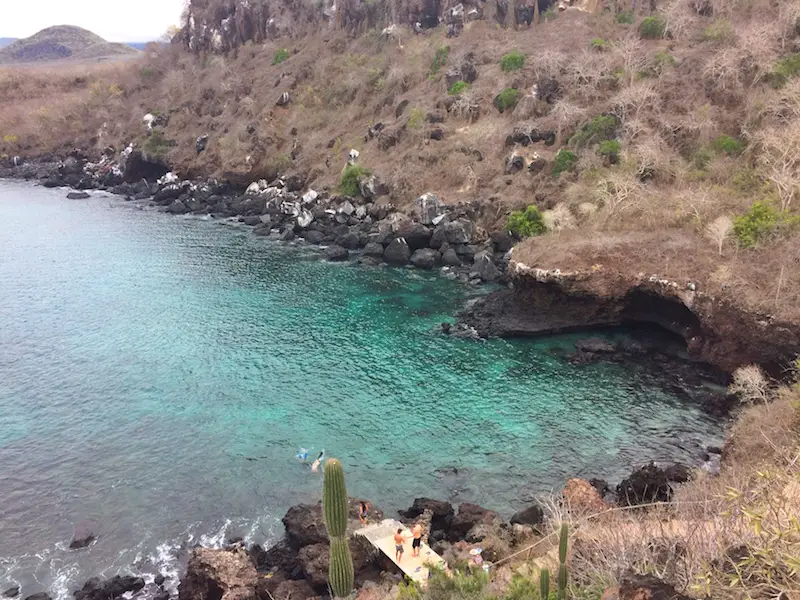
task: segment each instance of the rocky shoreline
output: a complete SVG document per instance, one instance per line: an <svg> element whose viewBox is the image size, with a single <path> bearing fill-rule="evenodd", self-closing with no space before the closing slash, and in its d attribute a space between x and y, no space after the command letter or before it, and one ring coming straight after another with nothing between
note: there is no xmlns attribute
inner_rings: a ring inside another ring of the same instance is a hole
<svg viewBox="0 0 800 600"><path fill-rule="evenodd" d="M471 284L505 282L508 262L514 241L507 233L499 231L488 234L477 225L477 203L447 206L431 193L418 197L409 216L385 201L386 187L374 176L362 179L358 196L347 196L315 191L298 176L255 181L245 188L212 180L189 181L180 179L161 163L146 157L131 146L116 157L110 150L98 162L91 162L85 154L76 151L63 160L32 160L26 162L17 157L0 166L0 177L35 181L46 187L71 187L78 191L67 193L68 198L77 200L90 197L84 190L104 190L129 200L144 202L173 215L207 215L220 219L235 219L252 229L253 234L281 241L299 239L322 247L324 258L330 261L345 261L356 255L361 263L371 265L411 266L428 270L438 268L449 278Z"/></svg>
<svg viewBox="0 0 800 600"><path fill-rule="evenodd" d="M624 311L615 312L602 303L592 308L592 299L563 290L537 296L542 290L522 277L509 278L513 240L503 232L486 233L476 223L479 209L473 205L445 206L431 193L418 198L409 217L381 200L381 183L373 178L363 181L358 198L318 193L297 177L255 182L245 189L214 181L183 181L130 146L118 158L109 153L95 163L77 151L63 160L16 161L0 166L0 177L33 180L45 186L75 188L67 196L75 201L89 197L81 190L98 189L149 204L173 215L194 214L241 221L257 235L287 242L296 238L322 246L326 260L348 260L354 252L364 264L412 265L426 270L440 267L446 276L468 283L514 283L468 306L454 327L443 329L451 335L511 336L541 334L619 324L627 321L652 322L687 339L682 329L666 316L626 320ZM267 549L257 545L245 549L241 540L232 540L223 550L191 549L186 573L178 587L178 600L304 598L327 596L328 543L320 504L293 506L284 517L285 537ZM535 503L503 522L498 513L464 502L457 509L448 503L419 497L401 516L405 521L422 518L429 523L429 538L433 549L452 561L463 559L474 545L481 544L488 562L531 539L545 516L542 507ZM575 352L564 358L578 364L597 361L635 361L655 370L673 393L698 399L711 414L726 416L735 400L722 393L701 391L708 380L723 385L728 381L726 371L672 355L656 344L588 338L575 343ZM688 480L689 470L680 464L663 469L651 464L639 469L613 490L605 481L570 479L563 493L564 503L594 511L609 506L605 497L622 506L669 499L672 484ZM150 584L136 576L118 576L104 580L92 578L73 594L76 600L106 600L127 595L167 600L171 597L162 575ZM393 585L402 580L395 566L352 539L357 586ZM487 541L488 531L501 532L507 547L493 549ZM95 541L90 532L73 542L75 552ZM351 526L357 524L356 500L351 501ZM24 600L50 600L46 593L29 595ZM704 459L719 453L717 448L706 448ZM4 595L12 599L20 592L11 588ZM373 508L371 519L381 518L383 513Z"/></svg>
<svg viewBox="0 0 800 600"><path fill-rule="evenodd" d="M242 538L230 537L222 548L212 549L197 545L189 550L186 569L177 586L177 600L268 600L278 598L307 599L328 597L329 542L323 516L322 505L318 503L293 505L283 517L284 536L267 549L257 543L246 548ZM534 542L543 532L545 509L536 502L515 513L506 523L496 512L468 502L455 506L447 502L429 498L416 498L411 506L395 515L386 515L370 503L368 523L377 523L388 517L396 518L406 525L421 522L430 547L452 565L469 561L469 550L480 546L484 560L491 564ZM615 506L632 506L671 499L673 485L686 482L691 474L687 467L677 464L662 468L652 463L639 468L612 490L607 482L600 480L569 479L559 497L559 503L585 515L601 512ZM360 498L350 498L349 531L357 589L383 588L388 591L403 581L403 575L391 561L353 533L360 525L358 518ZM93 576L72 594L75 600L115 600L119 598L146 598L150 600L169 600L175 587L162 575L157 575L151 583L136 575L118 575L105 579ZM53 600L46 592L24 596L24 600ZM4 598L20 598L20 589L16 587L1 593ZM80 552L86 545L77 543L72 550ZM710 448L714 454L722 449Z"/></svg>

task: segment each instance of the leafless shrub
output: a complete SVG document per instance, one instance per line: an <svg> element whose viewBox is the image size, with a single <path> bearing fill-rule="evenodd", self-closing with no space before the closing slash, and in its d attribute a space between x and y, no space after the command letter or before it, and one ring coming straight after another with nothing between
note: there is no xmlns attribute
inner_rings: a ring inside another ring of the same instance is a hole
<svg viewBox="0 0 800 600"><path fill-rule="evenodd" d="M629 85L633 85L637 75L641 71L648 65L649 59L643 42L637 37L627 37L614 45L614 53L619 56L619 60L622 62L625 72L629 79Z"/></svg>
<svg viewBox="0 0 800 600"><path fill-rule="evenodd" d="M735 47L726 47L717 51L706 64L704 69L703 76L709 79L713 86L719 91L725 93L738 93L742 86L740 81L741 67L743 57L741 51Z"/></svg>
<svg viewBox="0 0 800 600"><path fill-rule="evenodd" d="M566 204L562 203L555 206L553 209L544 211L542 214L543 219L548 230L557 233L566 229L573 229L576 225L574 216Z"/></svg>
<svg viewBox="0 0 800 600"><path fill-rule="evenodd" d="M569 61L569 57L564 52L548 49L538 54L534 57L532 62L535 76L538 78L547 77L558 77Z"/></svg>
<svg viewBox="0 0 800 600"><path fill-rule="evenodd" d="M770 72L778 55L775 40L780 36L775 21L760 23L750 23L736 30L736 43L740 57L740 67L751 85L755 85Z"/></svg>
<svg viewBox="0 0 800 600"><path fill-rule="evenodd" d="M576 126L585 113L585 109L577 105L570 103L567 99L562 99L555 103L551 115L556 119L556 145L560 145L562 141L563 131L571 129Z"/></svg>
<svg viewBox="0 0 800 600"><path fill-rule="evenodd" d="M765 169L769 178L775 185L779 193L783 210L788 210L794 198L800 194L800 121L794 120L786 127L761 129L754 137L760 148L759 161Z"/></svg>
<svg viewBox="0 0 800 600"><path fill-rule="evenodd" d="M601 203L609 216L613 216L628 209L641 200L644 192L644 187L638 178L626 171L616 170L610 170L598 181L595 191L595 199Z"/></svg>
<svg viewBox="0 0 800 600"><path fill-rule="evenodd" d="M661 11L665 21L665 32L671 37L676 40L684 39L688 34L691 27L696 19L696 12L693 12L688 3L684 0L671 0L662 7Z"/></svg>
<svg viewBox="0 0 800 600"><path fill-rule="evenodd" d="M772 396L768 380L761 368L756 365L750 365L738 368L733 375L733 380L729 388L729 392L738 396L745 402L752 403L766 403Z"/></svg>
<svg viewBox="0 0 800 600"><path fill-rule="evenodd" d="M706 234L709 239L717 245L719 255L722 256L723 252L722 253L723 246L733 228L733 222L731 218L727 216L720 216L709 224L706 228Z"/></svg>
<svg viewBox="0 0 800 600"><path fill-rule="evenodd" d="M658 104L659 94L656 86L652 81L644 80L630 84L631 85L621 90L612 100L614 111L624 123L628 119L639 120L644 112L656 112L658 108Z"/></svg>

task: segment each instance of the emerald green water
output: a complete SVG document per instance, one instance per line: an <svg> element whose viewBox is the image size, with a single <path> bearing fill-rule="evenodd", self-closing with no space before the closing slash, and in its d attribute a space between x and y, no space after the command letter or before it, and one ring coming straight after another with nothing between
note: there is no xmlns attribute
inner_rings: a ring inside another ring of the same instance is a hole
<svg viewBox="0 0 800 600"><path fill-rule="evenodd" d="M344 462L351 494L367 497L388 512L407 506L419 495L478 503L509 515L543 491L559 487L569 476L603 477L614 482L648 459L696 462L701 445L720 440L720 426L696 408L665 392L652 378L632 365L569 366L553 349L568 350L578 335L531 341L473 341L444 337L436 329L469 297L470 289L427 272L323 263L314 249L258 239L241 228L143 210L109 196L69 202L64 192L0 181L0 589L21 582L24 596L44 589L63 600L89 576L131 569L135 572L173 571L186 543L218 544L225 535L238 534L262 543L283 532L279 520L290 505L319 499L321 480L295 459L298 448L324 449ZM67 551L75 522L91 520L99 542L82 552Z"/></svg>

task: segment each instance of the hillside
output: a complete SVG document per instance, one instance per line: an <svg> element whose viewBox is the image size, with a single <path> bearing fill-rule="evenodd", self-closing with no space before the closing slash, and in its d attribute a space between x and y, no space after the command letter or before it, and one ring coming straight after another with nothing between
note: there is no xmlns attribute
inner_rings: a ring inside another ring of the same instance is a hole
<svg viewBox="0 0 800 600"><path fill-rule="evenodd" d="M14 42L18 38L10 38L4 37L6 38L0 38L0 48L6 47L7 46Z"/></svg>
<svg viewBox="0 0 800 600"><path fill-rule="evenodd" d="M510 213L533 204L543 215L548 234L529 238L514 255L528 265L565 270L603 268L604 277L645 273L676 281L691 281L702 290L721 295L761 316L800 320L800 265L797 205L799 165L800 10L794 1L687 0L623 3L583 1L562 10L540 1L538 17L494 0L451 10L443 5L393 0L338 8L295 2L219 2L194 0L174 44L134 64L66 73L61 77L5 72L0 78L0 95L7 103L0 115L0 154L34 155L80 147L96 155L109 144L119 151L132 140L166 162L182 177L217 177L242 186L280 173L300 175L307 185L335 189L351 148L359 150L361 165L385 181L389 201L403 209L422 193L434 192L448 203L475 202L479 221L488 232L503 228ZM141 120L147 112L159 116L151 133ZM209 135L203 152L196 151L196 138Z"/></svg>
<svg viewBox="0 0 800 600"><path fill-rule="evenodd" d="M63 25L46 28L30 37L13 41L5 47L0 50L0 64L8 64L38 62L69 59L74 60L91 60L108 57L135 54L136 50L126 45L108 42L90 31L74 26Z"/></svg>

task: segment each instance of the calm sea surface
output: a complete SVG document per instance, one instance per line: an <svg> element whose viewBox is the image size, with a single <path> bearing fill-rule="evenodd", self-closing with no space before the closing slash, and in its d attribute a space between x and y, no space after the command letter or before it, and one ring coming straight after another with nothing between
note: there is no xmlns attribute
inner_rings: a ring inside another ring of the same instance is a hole
<svg viewBox="0 0 800 600"><path fill-rule="evenodd" d="M631 468L651 459L696 461L701 444L720 441L721 427L697 409L666 393L650 376L628 365L569 366L557 350L569 350L576 335L534 341L470 341L443 337L436 327L466 301L469 289L431 273L321 262L315 249L261 240L239 227L201 219L170 217L100 193L85 201L65 200L65 192L0 180L0 590L20 583L23 596L44 590L64 600L92 574L174 572L189 543L219 544L228 534L263 543L283 533L279 519L291 504L319 499L322 481L294 458L300 446L337 456L345 465L350 493L369 498L388 512L408 506L416 495L476 502L507 515L574 474L619 481ZM75 525L89 521L99 540L85 551L68 551Z"/></svg>

